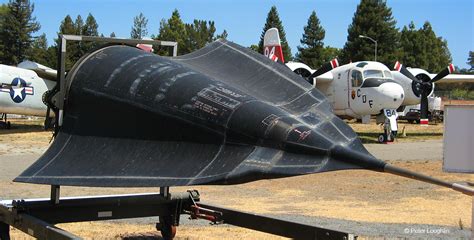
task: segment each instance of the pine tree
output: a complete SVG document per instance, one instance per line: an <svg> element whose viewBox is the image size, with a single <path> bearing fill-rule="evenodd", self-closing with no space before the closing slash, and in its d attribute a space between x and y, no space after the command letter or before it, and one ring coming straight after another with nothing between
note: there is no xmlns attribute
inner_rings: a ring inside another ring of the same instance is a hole
<svg viewBox="0 0 474 240"><path fill-rule="evenodd" d="M43 65L49 66L48 46L47 41L46 35L44 32L43 34L36 38L32 44L32 45L28 52L27 56L28 60L33 61L39 63Z"/></svg>
<svg viewBox="0 0 474 240"><path fill-rule="evenodd" d="M160 23L160 26L158 38L159 40L170 41L174 41L178 43L178 54L181 55L187 53L185 46L186 46L186 29L185 25L181 19L178 10L175 9L171 16L168 20L162 19ZM160 54L164 54L169 53L169 49L164 48L160 48Z"/></svg>
<svg viewBox="0 0 474 240"><path fill-rule="evenodd" d="M396 27L396 22L393 18L391 8L388 7L385 0L361 0L354 15L352 23L349 25L347 41L343 49L341 58L343 62L369 60L373 60L375 48L374 43L368 39L358 37L361 35L367 36L377 41L378 48L377 51L377 61L378 61L390 66L397 60L397 53L399 38L399 33Z"/></svg>
<svg viewBox="0 0 474 240"><path fill-rule="evenodd" d="M306 64L310 67L314 69L318 68L325 62L324 55L324 45L323 40L325 36L325 31L321 25L315 11L313 11L310 16L308 20L307 24L304 28L304 32L300 41L303 46L298 46L298 52L296 56L297 60Z"/></svg>
<svg viewBox="0 0 474 240"><path fill-rule="evenodd" d="M29 50L33 41L31 34L39 30L41 25L36 20L36 18L32 15L34 11L34 4L31 4L29 0L10 0L8 4L7 3L8 10L3 22L2 27L0 30L0 37L3 44L3 56L0 61L6 64L15 65L24 60L25 55Z"/></svg>
<svg viewBox="0 0 474 240"><path fill-rule="evenodd" d="M400 59L406 66L422 68L430 72L437 72L445 68L451 61L451 56L448 48L447 47L447 42L441 38L436 36L429 22L425 22L422 28L416 29L412 21L409 25L404 27L401 32L400 43L401 55Z"/></svg>
<svg viewBox="0 0 474 240"><path fill-rule="evenodd" d="M217 39L227 39L228 35L227 31L224 29L222 33L217 35L216 38Z"/></svg>
<svg viewBox="0 0 474 240"><path fill-rule="evenodd" d="M98 31L98 27L99 27L95 19L91 13L89 13L85 23L82 29L82 35L87 36L99 36Z"/></svg>
<svg viewBox="0 0 474 240"><path fill-rule="evenodd" d="M98 30L99 26L95 19L91 13L89 13L84 25L81 31L81 35L86 36L99 36ZM78 60L86 53L92 50L98 46L100 44L93 42L80 42L79 47L80 45L80 50L79 55L74 58L74 62ZM77 32L80 29L76 29Z"/></svg>
<svg viewBox="0 0 474 240"><path fill-rule="evenodd" d="M281 21L278 14L277 10L275 6L272 6L267 16L266 22L263 29L258 46L258 52L263 53L263 41L265 33L267 30L274 27L278 29L281 41L281 43L283 54L285 61L289 61L292 60L291 48L289 46L287 41L285 32Z"/></svg>
<svg viewBox="0 0 474 240"><path fill-rule="evenodd" d="M141 39L146 36L147 36L148 32L147 29L148 19L142 14L144 13L140 13L138 16L134 17L134 24L132 27L130 35L132 39Z"/></svg>
<svg viewBox="0 0 474 240"><path fill-rule="evenodd" d="M78 53L80 49L79 48L77 42L69 42L67 46L67 55L65 60L66 70L68 70L72 67L75 62L75 60L80 54ZM66 16L61 23L59 29L59 34L68 35L74 35L78 32L76 28L75 24L70 16L71 15L66 15ZM48 49L48 50L51 54L58 51L59 39L56 39L56 43L52 50ZM57 60L52 60L51 58L50 62L55 62L56 64Z"/></svg>
<svg viewBox="0 0 474 240"><path fill-rule="evenodd" d="M208 21L195 19L192 24L185 24L186 34L185 42L185 46L183 46L183 50L187 53L194 51L203 47L208 43L214 41L215 39L214 35L216 30L214 21Z"/></svg>
<svg viewBox="0 0 474 240"><path fill-rule="evenodd" d="M469 55L467 64L471 66L470 67L469 71L474 71L474 51L469 51Z"/></svg>
<svg viewBox="0 0 474 240"><path fill-rule="evenodd" d="M7 5L3 4L1 4L0 7L0 29L4 29L3 28L4 22L8 12L8 8ZM3 37L0 36L0 63L2 63L3 59L3 49L4 45L3 41ZM0 31L1 33L1 30Z"/></svg>
<svg viewBox="0 0 474 240"><path fill-rule="evenodd" d="M112 32L109 37L111 38L115 38L116 36L115 32Z"/></svg>

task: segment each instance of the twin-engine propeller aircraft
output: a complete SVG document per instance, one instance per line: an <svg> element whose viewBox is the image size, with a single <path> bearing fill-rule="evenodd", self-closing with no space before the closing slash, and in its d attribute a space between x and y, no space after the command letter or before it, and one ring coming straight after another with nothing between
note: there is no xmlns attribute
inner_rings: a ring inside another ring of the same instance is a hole
<svg viewBox="0 0 474 240"><path fill-rule="evenodd" d="M455 70L454 65L450 64L438 74L429 74L426 70L418 68L405 68L401 63L397 61L394 66L394 71L392 71L395 80L404 88L405 94L405 98L401 106L415 105L420 104L420 124L428 124L428 97L433 94L435 87L435 82L442 83L458 83L469 82L474 83L474 75L452 74Z"/></svg>
<svg viewBox="0 0 474 240"><path fill-rule="evenodd" d="M445 181L394 166L376 158L367 151L354 131L332 112L330 103L321 92L288 68L246 48L224 40L218 40L195 52L174 58L165 58L125 45L106 46L88 54L76 63L65 79L57 85L62 87L48 100L56 114L56 135L48 150L31 166L13 181L38 184L101 187L158 187L212 184L235 184L259 180L347 169L366 169L394 174L446 187L473 196L474 190L464 185Z"/></svg>
<svg viewBox="0 0 474 240"><path fill-rule="evenodd" d="M56 71L40 64L29 61L24 61L16 67L4 65L0 64L0 113L2 113L2 118L0 122L0 128L10 128L10 123L7 118L7 114L13 114L45 117L47 114L47 107L44 102L45 94L55 86Z"/></svg>
<svg viewBox="0 0 474 240"><path fill-rule="evenodd" d="M322 92L329 101L335 114L342 118L353 118L362 119L362 123L369 123L371 115L378 115L377 119L379 123L384 123L384 134L380 134L379 141L382 142L393 141L397 132L397 114L396 109L401 105L404 100L404 90L398 83L394 81L392 74L389 69L383 63L368 61L356 62L340 66L336 58L329 63L324 64L320 69L314 70L305 64L297 62L288 62L286 64L291 70L304 78L316 88ZM270 28L264 36L264 55L272 59L284 62L278 31L276 28Z"/></svg>

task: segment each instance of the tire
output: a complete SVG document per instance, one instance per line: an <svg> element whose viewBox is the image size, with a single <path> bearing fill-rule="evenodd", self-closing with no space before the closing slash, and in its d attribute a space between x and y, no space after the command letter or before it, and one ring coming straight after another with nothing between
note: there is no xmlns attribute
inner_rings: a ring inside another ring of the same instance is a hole
<svg viewBox="0 0 474 240"><path fill-rule="evenodd" d="M160 231L162 236L164 240L173 240L176 234L176 226L172 225L172 217L170 216L160 216L159 218L159 222L156 226L157 230Z"/></svg>
<svg viewBox="0 0 474 240"><path fill-rule="evenodd" d="M381 134L377 137L379 138L377 139L379 143L385 143L387 138L385 135L386 134Z"/></svg>

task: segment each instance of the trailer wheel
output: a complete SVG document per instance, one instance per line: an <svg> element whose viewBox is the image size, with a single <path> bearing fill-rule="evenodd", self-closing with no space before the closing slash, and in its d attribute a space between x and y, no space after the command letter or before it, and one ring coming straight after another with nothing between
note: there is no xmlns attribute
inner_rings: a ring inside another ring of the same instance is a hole
<svg viewBox="0 0 474 240"><path fill-rule="evenodd" d="M385 134L380 134L378 137L378 142L381 143L387 142L386 141L387 138Z"/></svg>
<svg viewBox="0 0 474 240"><path fill-rule="evenodd" d="M161 234L164 240L173 240L176 234L176 226L172 225L172 217L170 216L160 216L159 219L159 223L156 224L156 229L161 232Z"/></svg>

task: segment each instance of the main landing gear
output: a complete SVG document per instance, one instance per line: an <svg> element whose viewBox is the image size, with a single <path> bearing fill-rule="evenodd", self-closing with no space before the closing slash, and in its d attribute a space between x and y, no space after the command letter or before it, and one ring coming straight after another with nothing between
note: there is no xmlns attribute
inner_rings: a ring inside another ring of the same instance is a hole
<svg viewBox="0 0 474 240"><path fill-rule="evenodd" d="M7 122L7 114L5 113L1 113L0 116L0 129L9 129L11 128L11 124L8 120Z"/></svg>

